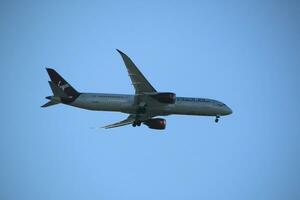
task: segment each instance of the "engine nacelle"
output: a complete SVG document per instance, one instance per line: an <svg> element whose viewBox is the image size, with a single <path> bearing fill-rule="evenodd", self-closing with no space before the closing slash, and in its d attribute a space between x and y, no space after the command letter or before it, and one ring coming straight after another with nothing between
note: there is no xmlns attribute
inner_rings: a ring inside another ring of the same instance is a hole
<svg viewBox="0 0 300 200"><path fill-rule="evenodd" d="M155 119L150 119L144 122L144 124L148 126L151 130L152 129L162 130L166 128L166 120L161 118L153 118Z"/></svg>
<svg viewBox="0 0 300 200"><path fill-rule="evenodd" d="M168 92L164 92L162 93L158 93L152 96L160 102L163 103L170 104L174 104L176 100L176 95L177 94Z"/></svg>

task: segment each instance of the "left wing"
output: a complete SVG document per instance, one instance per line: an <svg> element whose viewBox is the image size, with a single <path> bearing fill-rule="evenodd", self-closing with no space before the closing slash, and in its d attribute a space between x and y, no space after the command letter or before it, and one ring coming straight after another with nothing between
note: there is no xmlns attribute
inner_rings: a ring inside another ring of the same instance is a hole
<svg viewBox="0 0 300 200"><path fill-rule="evenodd" d="M124 62L128 71L128 75L129 75L133 86L134 86L136 95L137 94L152 93L156 93L156 91L155 89L144 76L130 58L124 53L117 49L117 50L121 55Z"/></svg>
<svg viewBox="0 0 300 200"><path fill-rule="evenodd" d="M135 119L136 121L135 115L129 115L128 118L122 121L109 125L102 127L103 128L107 129L114 128L127 125L134 123Z"/></svg>

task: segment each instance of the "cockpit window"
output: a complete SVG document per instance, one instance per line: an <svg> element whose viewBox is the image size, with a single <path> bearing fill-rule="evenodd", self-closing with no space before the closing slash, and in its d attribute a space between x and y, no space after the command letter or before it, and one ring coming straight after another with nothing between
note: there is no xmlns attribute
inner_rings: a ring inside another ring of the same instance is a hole
<svg viewBox="0 0 300 200"><path fill-rule="evenodd" d="M225 104L221 102L217 101L214 100L213 103L214 104L220 107L225 106Z"/></svg>

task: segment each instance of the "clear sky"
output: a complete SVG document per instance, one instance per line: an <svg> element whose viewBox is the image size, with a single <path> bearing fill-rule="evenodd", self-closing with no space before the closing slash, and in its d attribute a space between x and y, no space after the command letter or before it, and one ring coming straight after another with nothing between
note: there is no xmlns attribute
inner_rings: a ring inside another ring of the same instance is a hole
<svg viewBox="0 0 300 200"><path fill-rule="evenodd" d="M184 199L229 200L265 200L300 199L300 135L299 115L300 41L300 1L212 1L74 1L1 1L0 6L0 78L1 98L0 168L0 200L44 200L83 199L98 200L143 199L148 200L167 199L180 200ZM135 93L116 47L127 53L157 90L176 92L178 96L208 97L222 101L233 109L233 115L221 118L220 123L215 125L213 117L166 116L168 125L166 131L155 131L146 127L134 128L130 126L107 130L96 128L124 119L127 115L119 113L93 112L61 105L43 109L39 107L47 101L43 98L51 94L45 67L52 67L59 71L78 91L86 92Z"/></svg>

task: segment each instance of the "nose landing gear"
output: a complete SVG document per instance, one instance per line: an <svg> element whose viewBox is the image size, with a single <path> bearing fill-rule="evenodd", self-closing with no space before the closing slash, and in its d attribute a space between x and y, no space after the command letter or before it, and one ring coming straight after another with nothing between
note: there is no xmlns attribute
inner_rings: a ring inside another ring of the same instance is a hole
<svg viewBox="0 0 300 200"><path fill-rule="evenodd" d="M215 123L218 123L219 121L220 116L216 116L215 121Z"/></svg>

